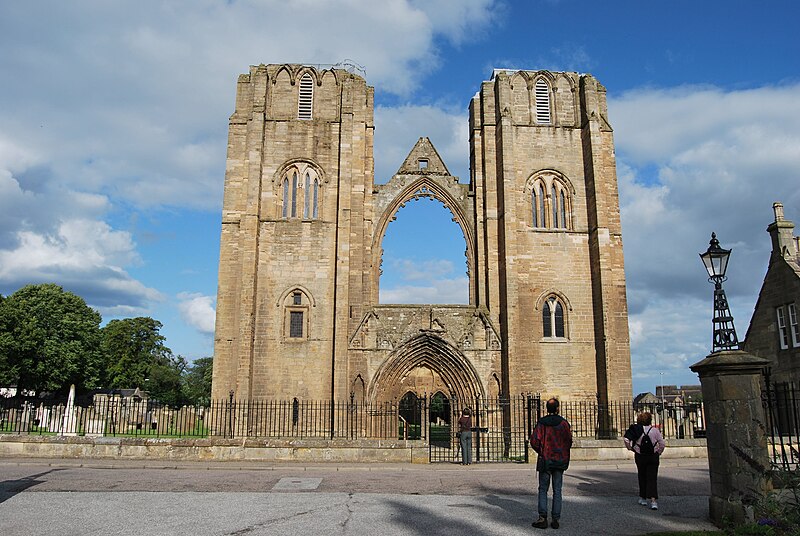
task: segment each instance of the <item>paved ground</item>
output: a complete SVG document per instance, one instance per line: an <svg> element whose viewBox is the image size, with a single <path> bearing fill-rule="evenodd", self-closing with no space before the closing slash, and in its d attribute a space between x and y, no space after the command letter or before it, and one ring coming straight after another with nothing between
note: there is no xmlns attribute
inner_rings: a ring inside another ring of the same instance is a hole
<svg viewBox="0 0 800 536"><path fill-rule="evenodd" d="M540 531L529 526L535 515L534 466L518 464L475 464L469 467L447 464L423 465L391 464L348 465L338 464L315 465L244 463L174 463L159 461L49 460L5 459L0 460L0 535L70 534L257 535L434 535L485 534L510 535L553 532L567 536L592 534L635 535L664 530L714 529L707 519L709 486L706 461L663 460L659 482L662 506L656 513L636 504L636 478L634 464L573 463L564 479L564 506L560 531Z"/></svg>

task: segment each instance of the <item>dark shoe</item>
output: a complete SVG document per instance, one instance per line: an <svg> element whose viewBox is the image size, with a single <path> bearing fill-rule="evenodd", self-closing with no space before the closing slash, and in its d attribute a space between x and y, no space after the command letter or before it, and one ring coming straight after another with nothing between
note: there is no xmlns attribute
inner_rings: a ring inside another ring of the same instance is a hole
<svg viewBox="0 0 800 536"><path fill-rule="evenodd" d="M532 526L536 528L546 529L548 525L547 520L547 518L543 517L540 516L537 521L533 522Z"/></svg>
<svg viewBox="0 0 800 536"><path fill-rule="evenodd" d="M550 526L554 529L558 529L560 525L559 524L559 520L555 519L553 519Z"/></svg>

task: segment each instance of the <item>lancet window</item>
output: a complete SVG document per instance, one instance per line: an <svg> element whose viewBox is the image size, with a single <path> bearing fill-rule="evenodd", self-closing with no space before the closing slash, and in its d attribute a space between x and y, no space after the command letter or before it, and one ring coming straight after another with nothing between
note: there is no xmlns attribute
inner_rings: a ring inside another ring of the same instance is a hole
<svg viewBox="0 0 800 536"><path fill-rule="evenodd" d="M297 164L292 166L284 173L281 185L281 218L286 219L301 218L305 220L315 220L319 218L320 208L320 189L321 185L320 178L312 167L307 164Z"/></svg>

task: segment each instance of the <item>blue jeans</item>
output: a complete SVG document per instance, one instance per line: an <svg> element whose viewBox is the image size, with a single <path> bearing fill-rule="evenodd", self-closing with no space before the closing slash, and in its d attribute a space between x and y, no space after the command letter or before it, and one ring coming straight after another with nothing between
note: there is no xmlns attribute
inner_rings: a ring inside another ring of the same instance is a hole
<svg viewBox="0 0 800 536"><path fill-rule="evenodd" d="M552 514L551 518L554 520L559 520L561 515L562 497L563 471L557 470L543 471L539 472L538 505L538 512L541 517L548 518L548 489L552 480L553 497L552 504Z"/></svg>
<svg viewBox="0 0 800 536"><path fill-rule="evenodd" d="M462 454L462 464L472 464L472 431L465 431L465 432L461 432L460 441L461 450Z"/></svg>

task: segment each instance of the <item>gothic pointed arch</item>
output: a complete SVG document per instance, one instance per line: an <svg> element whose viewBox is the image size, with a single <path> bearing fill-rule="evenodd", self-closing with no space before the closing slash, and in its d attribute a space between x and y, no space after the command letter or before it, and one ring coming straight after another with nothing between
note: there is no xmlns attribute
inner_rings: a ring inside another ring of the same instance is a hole
<svg viewBox="0 0 800 536"><path fill-rule="evenodd" d="M434 333L422 333L409 339L397 347L379 367L368 387L367 398L370 402L379 402L391 398L401 391L405 393L402 380L416 369L423 368L429 369L439 376L449 391L448 398L462 400L474 400L478 397L485 398L485 390L472 363L455 347Z"/></svg>
<svg viewBox="0 0 800 536"><path fill-rule="evenodd" d="M375 292L376 302L380 275L380 268L383 250L382 245L388 226L396 217L396 213L410 201L425 197L439 201L452 214L452 221L459 225L465 241L465 252L467 263L467 269L470 281L470 302L474 302L472 294L475 260L474 233L469 215L462 205L447 188L442 178L435 176L422 176L401 189L399 193L387 204L379 218L375 227L372 246L373 258L372 267L373 287Z"/></svg>

